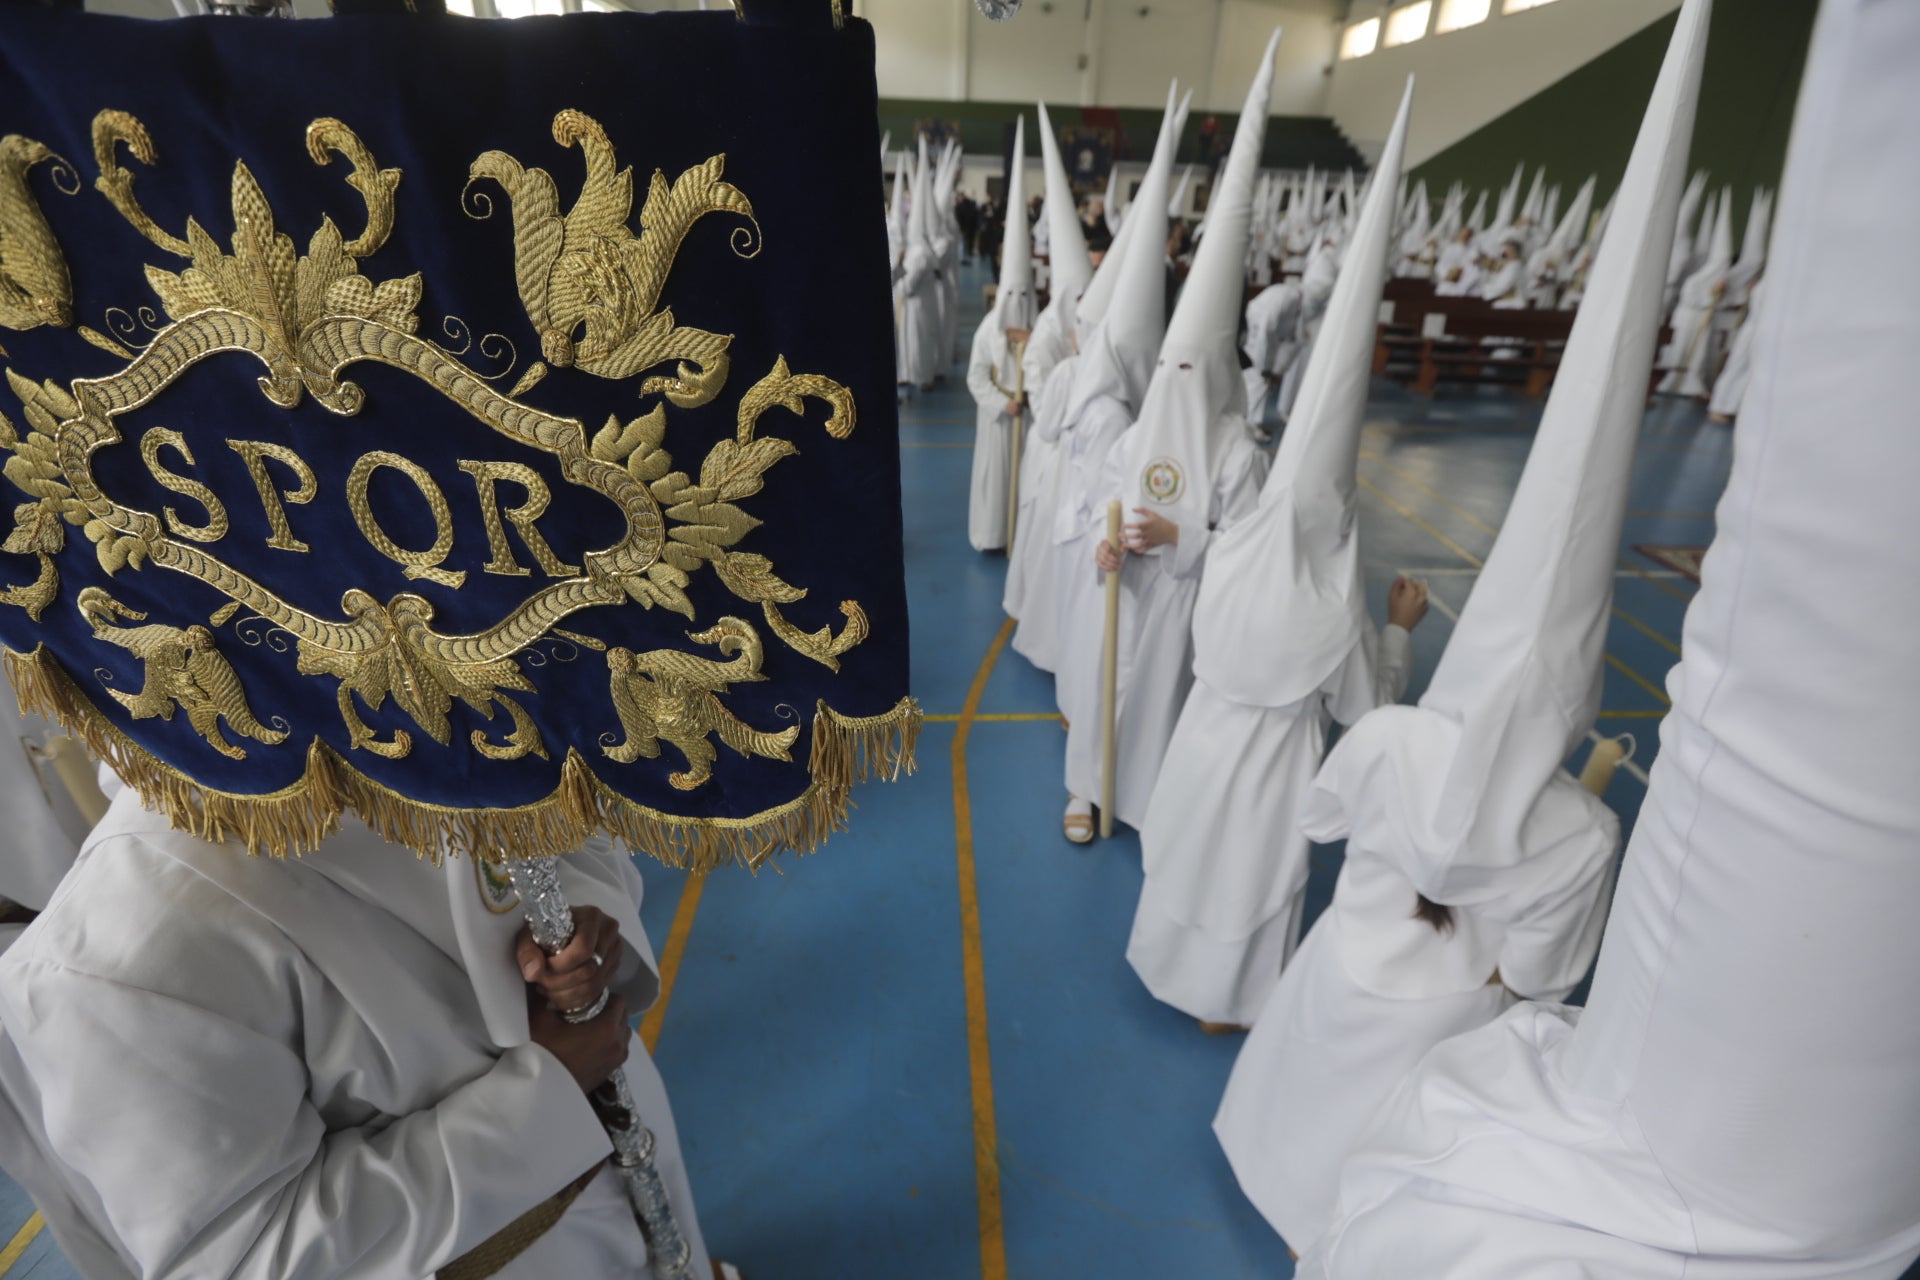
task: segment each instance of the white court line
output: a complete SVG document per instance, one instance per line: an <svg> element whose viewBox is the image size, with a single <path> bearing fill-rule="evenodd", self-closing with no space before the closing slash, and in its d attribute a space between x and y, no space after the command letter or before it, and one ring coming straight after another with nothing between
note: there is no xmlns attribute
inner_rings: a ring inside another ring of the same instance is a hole
<svg viewBox="0 0 1920 1280"><path fill-rule="evenodd" d="M1457 612L1435 593L1429 592L1428 599L1430 604L1437 609L1452 622L1457 624L1459 616ZM1619 767L1627 772L1645 787L1649 785L1650 779L1645 770L1632 760L1624 760ZM1590 741L1596 744L1604 740L1604 736L1594 730L1589 730L1588 737ZM1405 570L1400 570L1401 576L1415 576Z"/></svg>

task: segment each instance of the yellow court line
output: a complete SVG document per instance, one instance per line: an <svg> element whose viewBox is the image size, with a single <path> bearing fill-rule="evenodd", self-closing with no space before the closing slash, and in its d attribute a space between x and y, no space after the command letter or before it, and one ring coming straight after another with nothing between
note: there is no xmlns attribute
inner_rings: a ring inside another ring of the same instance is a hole
<svg viewBox="0 0 1920 1280"><path fill-rule="evenodd" d="M997 1123L995 1115L979 905L975 868L966 749L990 676L1013 632L1016 622L1008 618L999 630L975 674L960 716L951 751L957 858L977 1190L979 1239L982 1280L1008 1280L997 1148Z"/></svg>
<svg viewBox="0 0 1920 1280"><path fill-rule="evenodd" d="M1476 568L1483 568L1483 562L1465 550L1364 477L1357 477L1358 483L1406 519L1430 535ZM1663 691L1610 653L1605 653L1605 660L1658 700L1664 708L1671 703Z"/></svg>
<svg viewBox="0 0 1920 1280"><path fill-rule="evenodd" d="M689 876L683 888L659 963L660 990L657 999L644 1016L639 1030L642 1040L650 1056L655 1051L703 891L706 873L697 871Z"/></svg>
<svg viewBox="0 0 1920 1280"><path fill-rule="evenodd" d="M0 1276L4 1276L20 1258L37 1237L44 1226L42 1215L36 1211L0 1252Z"/></svg>
<svg viewBox="0 0 1920 1280"><path fill-rule="evenodd" d="M1478 529L1492 537L1497 537L1497 530L1421 481L1390 463L1376 453L1362 449L1360 456L1374 463L1413 487L1427 494ZM1611 607L1613 614L1677 656L1682 652L1678 645L1637 617L1616 606ZM1690 601L1691 597L1668 584L1661 583L1621 557L1618 563L1655 582L1680 599Z"/></svg>
<svg viewBox="0 0 1920 1280"><path fill-rule="evenodd" d="M1358 483L1385 503L1396 512L1452 551L1475 568L1483 568L1483 561L1467 551L1364 477L1357 477Z"/></svg>

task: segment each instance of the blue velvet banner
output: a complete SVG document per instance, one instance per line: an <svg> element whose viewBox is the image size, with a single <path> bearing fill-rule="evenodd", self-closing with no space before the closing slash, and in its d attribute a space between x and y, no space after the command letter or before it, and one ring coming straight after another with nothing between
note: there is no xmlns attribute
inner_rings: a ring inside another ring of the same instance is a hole
<svg viewBox="0 0 1920 1280"><path fill-rule="evenodd" d="M149 22L12 7L0 16L0 347L5 351L0 630L23 699L62 718L183 824L279 850L309 846L343 805L414 847L548 853L606 827L670 861L706 866L816 842L841 820L853 775L904 765L912 749L891 317L870 27L798 0L743 23L728 11L477 21L448 16L360 15L296 22L220 18Z"/></svg>

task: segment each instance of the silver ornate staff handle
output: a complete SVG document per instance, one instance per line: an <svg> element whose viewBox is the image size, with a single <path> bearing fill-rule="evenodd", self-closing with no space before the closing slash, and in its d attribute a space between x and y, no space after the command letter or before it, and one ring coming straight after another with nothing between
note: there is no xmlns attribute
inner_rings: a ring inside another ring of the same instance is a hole
<svg viewBox="0 0 1920 1280"><path fill-rule="evenodd" d="M688 1276L692 1247L675 1222L664 1184L654 1163L655 1137L638 1116L623 1070L616 1070L593 1097L616 1151L612 1161L625 1186L648 1249L650 1269L655 1280L683 1280ZM567 945L574 932L573 918L557 873L556 858L507 860L505 868L518 894L533 938L550 955ZM563 1014L570 1022L588 1022L606 1007L605 992L593 1006Z"/></svg>

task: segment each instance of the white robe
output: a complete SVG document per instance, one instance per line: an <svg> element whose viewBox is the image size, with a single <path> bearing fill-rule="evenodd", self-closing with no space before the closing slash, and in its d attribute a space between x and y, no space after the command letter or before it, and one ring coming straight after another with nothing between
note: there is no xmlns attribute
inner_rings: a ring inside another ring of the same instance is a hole
<svg viewBox="0 0 1920 1280"><path fill-rule="evenodd" d="M1494 271L1482 277L1477 286L1478 296L1502 309L1524 309L1526 305L1524 286L1524 266L1518 259L1503 261Z"/></svg>
<svg viewBox="0 0 1920 1280"><path fill-rule="evenodd" d="M1024 451L1020 514L1003 603L1009 615L1019 620L1011 642L1013 649L1043 671L1054 672L1058 664L1059 607L1059 562L1054 533L1067 451L1062 431L1062 421L1078 358L1072 355L1053 366L1036 400L1032 426Z"/></svg>
<svg viewBox="0 0 1920 1280"><path fill-rule="evenodd" d="M1708 397L1719 365L1719 335L1713 322L1720 298L1715 290L1724 284L1726 273L1696 272L1683 284L1671 324L1672 340L1660 355L1658 367L1667 371L1657 387L1658 392L1704 399Z"/></svg>
<svg viewBox="0 0 1920 1280"><path fill-rule="evenodd" d="M1293 1249L1305 1256L1331 1223L1342 1165L1406 1075L1435 1044L1495 1020L1512 1003L1513 993L1558 1001L1571 991L1591 965L1605 917L1619 821L1565 772L1556 775L1541 798L1552 828L1572 832L1517 865L1490 873L1475 905L1453 907L1454 929L1444 934L1413 915L1419 893L1391 860L1351 837L1332 902L1281 976L1236 1062L1213 1126L1244 1192ZM1312 832L1317 795L1308 799L1306 825Z"/></svg>
<svg viewBox="0 0 1920 1280"><path fill-rule="evenodd" d="M1257 426L1264 420L1266 403L1275 389L1268 376L1284 379L1300 353L1301 290L1298 284L1284 283L1267 287L1246 305L1246 334L1243 349L1251 363L1244 373L1249 419Z"/></svg>
<svg viewBox="0 0 1920 1280"><path fill-rule="evenodd" d="M1021 374L996 311L989 311L973 334L966 384L976 403L976 438L974 442L968 515L968 538L975 551L1001 550L1006 547L1012 463L1013 418L1005 409Z"/></svg>
<svg viewBox="0 0 1920 1280"><path fill-rule="evenodd" d="M511 955L519 914L493 914L482 901L472 864L452 858L438 868L353 823L303 860L274 860L172 831L129 791L118 797L49 907L0 963L0 1160L33 1197L65 1254L89 1280L338 1280L425 1280L608 1157L611 1144L577 1084L554 1056L529 1041L524 986ZM555 1226L498 1274L511 1280L573 1276L645 1278L645 1245L615 1174L603 1168ZM571 854L560 868L571 903L608 911L630 945L616 985L636 1013L659 987L638 918L639 879L625 857L611 852ZM680 1225L694 1247L692 1276L709 1270L663 1085L637 1038L626 1069Z"/></svg>
<svg viewBox="0 0 1920 1280"><path fill-rule="evenodd" d="M1076 716L1098 717L1101 701L1101 673L1098 646L1092 663L1086 662L1072 640L1089 626L1098 637L1104 628L1104 585L1094 563L1095 549L1105 534L1105 503L1097 499L1108 452L1132 424L1132 415L1122 400L1103 394L1089 401L1076 419L1063 427L1054 492L1054 523L1049 539L1055 585L1056 703L1070 725ZM1097 788L1081 797L1091 800L1098 798Z"/></svg>
<svg viewBox="0 0 1920 1280"><path fill-rule="evenodd" d="M1749 310L1734 336L1727 360L1715 382L1709 406L1710 412L1731 418L1737 417L1752 375L1752 346L1757 329L1756 320L1763 286L1756 285L1751 292Z"/></svg>
<svg viewBox="0 0 1920 1280"><path fill-rule="evenodd" d="M1474 292L1480 273L1476 260L1476 248L1472 243L1464 244L1452 242L1442 248L1434 274L1436 294L1440 296L1463 296Z"/></svg>
<svg viewBox="0 0 1920 1280"><path fill-rule="evenodd" d="M1143 824L1165 752L1192 683L1192 616L1212 529L1255 508L1270 459L1255 447L1243 425L1233 432L1212 488L1206 527L1181 528L1178 542L1143 555L1125 554L1122 568L1116 711L1115 818L1137 828ZM1065 777L1069 794L1090 800L1101 796L1102 672L1104 643L1104 606L1062 616L1061 683L1075 672L1073 704L1062 708L1069 721ZM1095 600L1104 600L1103 578L1092 560L1092 551L1105 536L1106 500L1124 494L1123 477L1136 475L1147 459L1134 456L1139 433L1128 431L1105 454L1096 518L1077 542L1087 558L1066 570L1093 588ZM1130 512L1123 512L1123 521L1138 519Z"/></svg>
<svg viewBox="0 0 1920 1280"><path fill-rule="evenodd" d="M1409 677L1409 633L1390 624L1376 645L1371 629L1320 689L1288 707L1269 708L1232 701L1196 677L1168 749L1141 832L1145 878L1127 950L1128 962L1155 997L1203 1021L1249 1026L1260 1012L1298 942L1311 842L1299 830L1299 808L1321 763L1331 719L1349 726L1376 706L1400 700Z"/></svg>
<svg viewBox="0 0 1920 1280"><path fill-rule="evenodd" d="M939 358L940 328L938 282L934 276L931 251L922 245L910 244L904 259L904 273L898 287L900 300L898 306L899 380L905 384L925 387L944 366Z"/></svg>

